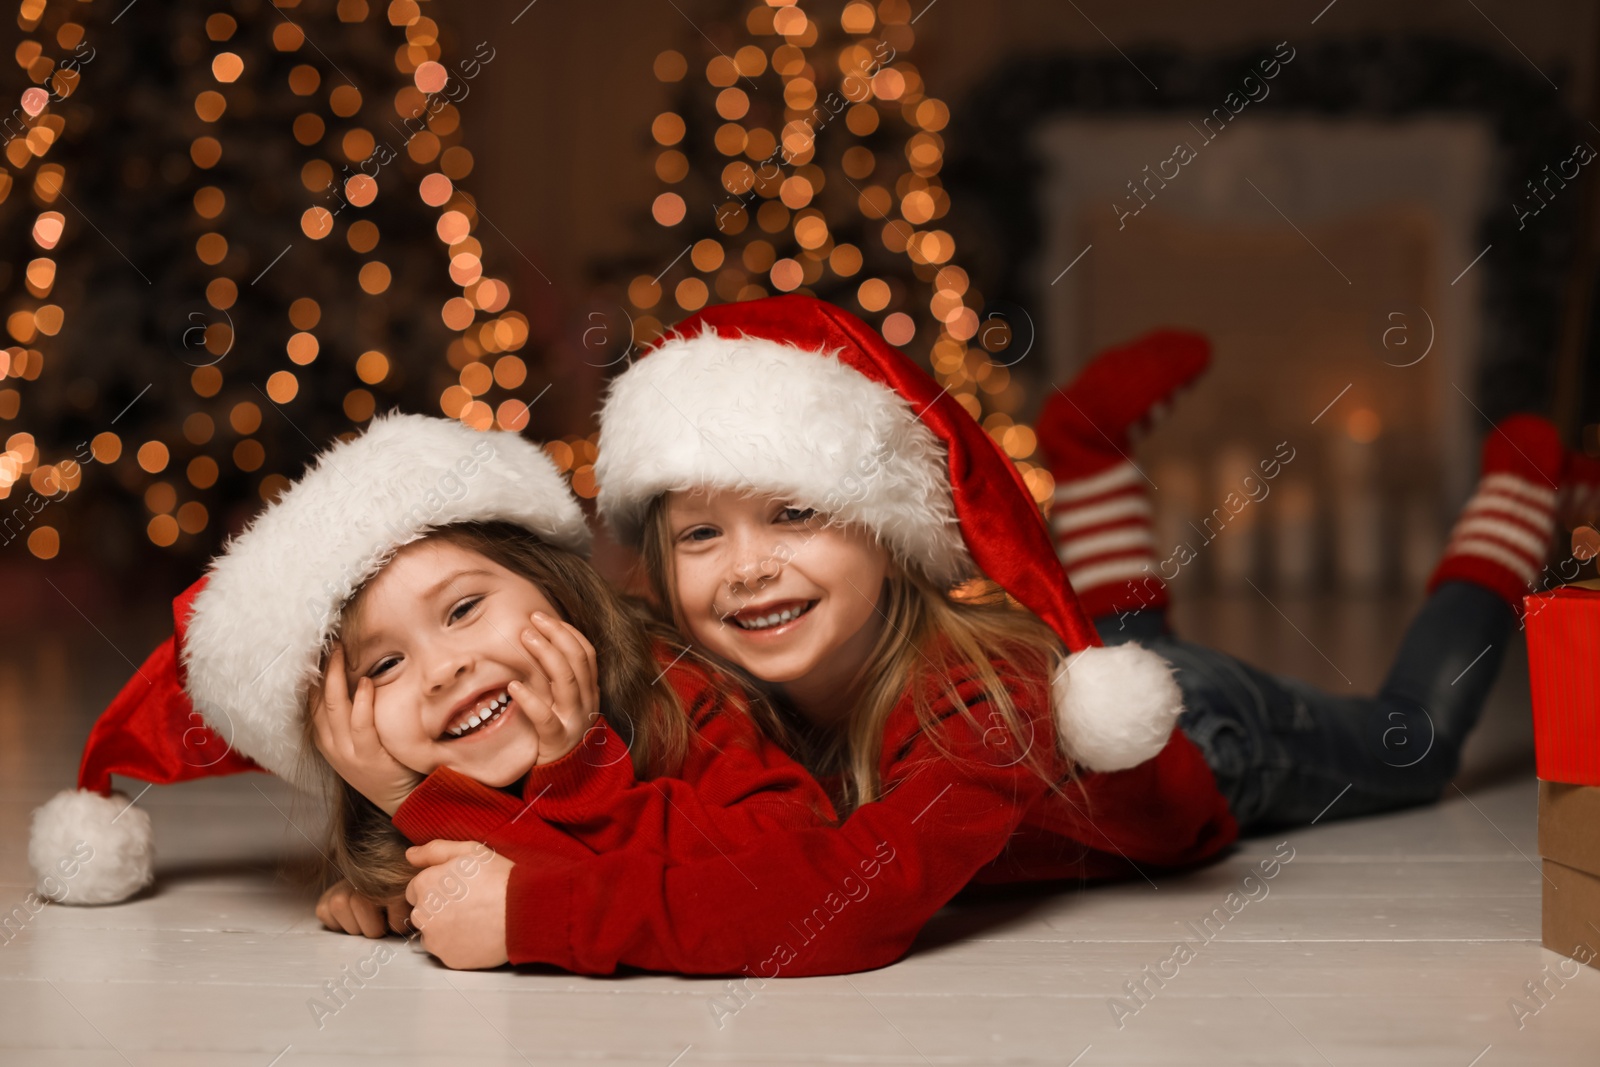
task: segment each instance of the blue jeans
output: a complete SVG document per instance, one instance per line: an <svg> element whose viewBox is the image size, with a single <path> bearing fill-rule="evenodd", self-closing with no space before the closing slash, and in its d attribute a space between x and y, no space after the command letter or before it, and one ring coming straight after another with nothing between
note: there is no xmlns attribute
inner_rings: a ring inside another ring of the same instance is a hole
<svg viewBox="0 0 1600 1067"><path fill-rule="evenodd" d="M1203 753L1244 834L1387 811L1436 801L1458 769L1461 747L1480 715L1516 621L1512 607L1481 586L1459 581L1440 585L1409 626L1387 679L1375 697L1329 694L1298 680L1270 674L1216 650L1177 639L1166 632L1164 612L1147 610L1095 620L1107 645L1134 639L1170 660L1186 703L1178 725Z"/></svg>

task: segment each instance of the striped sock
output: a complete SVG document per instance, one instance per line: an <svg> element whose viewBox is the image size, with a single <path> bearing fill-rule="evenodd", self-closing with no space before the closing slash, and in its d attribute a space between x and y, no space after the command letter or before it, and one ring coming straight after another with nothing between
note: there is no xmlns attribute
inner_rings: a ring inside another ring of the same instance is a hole
<svg viewBox="0 0 1600 1067"><path fill-rule="evenodd" d="M1051 526L1060 558L1076 593L1091 618L1127 610L1167 607L1167 587L1153 571L1155 560L1151 505L1142 476L1132 462L1120 461L1095 474L1056 484L1051 511Z"/></svg>
<svg viewBox="0 0 1600 1067"><path fill-rule="evenodd" d="M1058 553L1085 611L1093 618L1141 608L1165 608L1168 602L1166 586L1156 573L1151 510L1145 478L1129 457L1135 437L1155 423L1166 411L1175 393L1198 377L1210 363L1210 345L1202 334L1162 329L1098 354L1071 383L1055 391L1041 413L1037 427L1040 446L1056 484L1050 516Z"/></svg>
<svg viewBox="0 0 1600 1067"><path fill-rule="evenodd" d="M1557 432L1547 420L1529 415L1513 415L1499 423L1484 445L1481 477L1477 489L1457 521L1440 562L1427 586L1430 592L1444 581L1465 580L1489 588L1521 613L1522 599L1544 568L1554 528L1558 481L1565 456Z"/></svg>

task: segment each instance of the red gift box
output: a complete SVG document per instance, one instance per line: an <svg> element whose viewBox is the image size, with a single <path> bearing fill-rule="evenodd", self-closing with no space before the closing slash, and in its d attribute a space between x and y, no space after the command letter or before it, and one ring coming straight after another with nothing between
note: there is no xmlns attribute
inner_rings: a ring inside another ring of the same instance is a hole
<svg viewBox="0 0 1600 1067"><path fill-rule="evenodd" d="M1537 774L1541 780L1600 787L1600 583L1584 582L1525 597L1525 618L1535 738Z"/></svg>

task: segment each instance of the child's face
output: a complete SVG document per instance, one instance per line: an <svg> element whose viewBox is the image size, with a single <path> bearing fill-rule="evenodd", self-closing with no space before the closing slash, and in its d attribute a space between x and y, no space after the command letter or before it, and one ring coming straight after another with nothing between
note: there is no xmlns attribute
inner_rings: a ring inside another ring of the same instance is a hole
<svg viewBox="0 0 1600 1067"><path fill-rule="evenodd" d="M889 554L861 527L822 524L814 513L790 507L785 499L721 490L668 493L665 515L670 541L677 614L693 641L769 683L801 688L824 678L847 682L869 653L882 624L877 604L890 566Z"/></svg>
<svg viewBox="0 0 1600 1067"><path fill-rule="evenodd" d="M538 670L519 639L535 611L562 618L536 584L475 552L444 540L428 539L404 547L364 589L356 622L344 642L350 687L364 674L374 682L374 722L380 742L399 763L425 775L442 765L497 788L515 782L535 764L539 748L532 723L506 691L511 679L528 684ZM480 725L454 736L477 713Z"/></svg>

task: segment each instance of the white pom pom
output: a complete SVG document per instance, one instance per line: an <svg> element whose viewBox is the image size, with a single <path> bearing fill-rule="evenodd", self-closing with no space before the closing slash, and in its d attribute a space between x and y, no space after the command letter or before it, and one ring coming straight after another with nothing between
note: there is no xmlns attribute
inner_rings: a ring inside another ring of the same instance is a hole
<svg viewBox="0 0 1600 1067"><path fill-rule="evenodd" d="M1183 697L1166 659L1136 644L1126 643L1114 646L1088 648L1068 657L1053 684L1058 727L1066 755L1092 771L1114 771L1133 767L1161 753L1183 709Z"/></svg>
<svg viewBox="0 0 1600 1067"><path fill-rule="evenodd" d="M63 790L34 812L28 854L36 879L37 892L45 898L67 904L105 904L123 901L153 882L153 837L149 815L119 792L106 797L89 790Z"/></svg>

